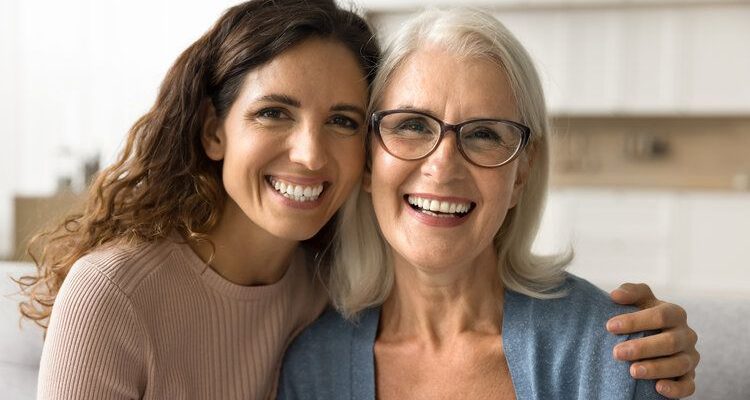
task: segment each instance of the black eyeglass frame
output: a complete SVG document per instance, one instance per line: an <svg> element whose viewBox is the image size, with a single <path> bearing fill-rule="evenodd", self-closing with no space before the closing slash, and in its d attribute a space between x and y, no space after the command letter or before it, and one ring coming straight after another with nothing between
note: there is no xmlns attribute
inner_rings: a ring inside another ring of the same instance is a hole
<svg viewBox="0 0 750 400"><path fill-rule="evenodd" d="M467 120L457 124L448 124L432 115L424 112L406 109L393 109L374 112L371 116L370 123L370 127L377 137L382 147L392 156L405 161L416 161L427 157L435 151L449 131L453 131L456 135L456 145L461 155L471 164L483 168L496 168L502 166L511 162L523 151L530 141L531 135L531 129L524 125L514 121L499 119L494 119L486 118ZM380 123L385 116L398 113L407 113L421 115L436 121L440 126L440 134L438 139L431 149L425 155L415 158L407 158L395 155L388 148L384 142L380 130ZM468 156L462 147L459 133L461 128L466 125L479 122L498 122L504 124L510 125L520 130L522 135L520 144L514 154L505 161L495 165L482 165L475 162Z"/></svg>

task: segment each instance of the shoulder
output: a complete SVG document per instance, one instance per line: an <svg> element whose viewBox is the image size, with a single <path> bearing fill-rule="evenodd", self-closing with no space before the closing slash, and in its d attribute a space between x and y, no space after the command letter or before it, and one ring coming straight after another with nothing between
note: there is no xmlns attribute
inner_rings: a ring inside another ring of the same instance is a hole
<svg viewBox="0 0 750 400"><path fill-rule="evenodd" d="M126 252L110 248L93 252L77 261L68 273L55 299L51 314L40 365L39 398L56 397L63 393L98 393L105 397L111 397L118 390L128 393L128 397L137 397L144 384L143 376L148 340L142 317L118 279L117 268L124 267L130 257L123 257ZM89 366L83 369L68 368L72 366Z"/></svg>
<svg viewBox="0 0 750 400"><path fill-rule="evenodd" d="M100 323L107 326L113 326L118 321L127 321L130 325L138 321L138 312L132 300L133 293L148 274L153 270L152 266L159 263L165 252L163 243L153 243L134 246L116 245L109 245L95 250L76 261L66 276L54 302L50 324L51 331L60 326L66 326L78 320L84 320L90 323Z"/></svg>
<svg viewBox="0 0 750 400"><path fill-rule="evenodd" d="M379 309L366 310L355 320L348 320L335 310L330 308L298 336L289 347L284 357L279 384L279 399L331 398L329 399L348 398L352 387L367 381L368 372L362 371L372 366L372 347L374 343L379 315Z"/></svg>
<svg viewBox="0 0 750 400"><path fill-rule="evenodd" d="M604 325L608 319L616 315L634 311L634 307L624 306L614 303L605 292L587 281L569 273L564 282L558 289L560 297L548 299L533 298L519 293L508 291L506 295L507 316L511 318L529 318L539 324L558 326L557 332L563 332L570 330L579 333L587 332L591 334L605 335Z"/></svg>
<svg viewBox="0 0 750 400"><path fill-rule="evenodd" d="M74 277L80 274L89 275L99 275L127 295L131 294L153 274L163 269L167 265L174 261L174 254L178 247L170 239L164 239L155 242L132 245L122 244L112 244L95 250L78 260L71 269L69 275Z"/></svg>
<svg viewBox="0 0 750 400"><path fill-rule="evenodd" d="M50 323L68 321L85 320L92 323L96 321L103 323L113 322L117 319L140 324L144 308L139 300L143 297L152 298L162 292L154 289L152 284L143 285L154 275L158 273L172 256L171 245L165 242L158 242L133 246L111 245L95 250L75 262L66 276L54 302ZM174 280L159 279L163 281L173 282Z"/></svg>
<svg viewBox="0 0 750 400"><path fill-rule="evenodd" d="M561 297L549 299L537 299L514 292L507 292L503 328L504 343L509 365L516 370L522 394L531 395L525 391L546 390L545 387L564 387L567 393L576 393L587 398L632 399L638 384L629 374L629 363L619 362L612 357L612 351L615 345L626 340L643 336L643 332L629 336L609 334L605 327L606 321L615 315L635 311L633 307L618 305L609 298L608 294L582 278L569 274L560 289ZM645 381L643 385L649 386L654 394L653 381ZM535 393L543 398L554 393Z"/></svg>

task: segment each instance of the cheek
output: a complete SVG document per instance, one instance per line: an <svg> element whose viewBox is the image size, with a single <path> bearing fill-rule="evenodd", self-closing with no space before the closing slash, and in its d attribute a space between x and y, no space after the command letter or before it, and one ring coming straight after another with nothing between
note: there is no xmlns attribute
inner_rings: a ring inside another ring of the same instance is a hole
<svg viewBox="0 0 750 400"><path fill-rule="evenodd" d="M480 189L484 202L484 218L492 225L487 228L496 232L502 224L508 211L513 205L513 201L515 169L511 173L507 173L499 175L476 177L477 182L484 182L484 184L480 184Z"/></svg>
<svg viewBox="0 0 750 400"><path fill-rule="evenodd" d="M247 174L257 170L269 160L272 159L275 153L274 148L278 148L279 144L269 143L261 138L253 140L253 138L245 137L247 138L237 138L228 142L225 160L225 169L230 168L236 173Z"/></svg>
<svg viewBox="0 0 750 400"><path fill-rule="evenodd" d="M389 154L379 146L373 146L372 157L372 177L373 185L377 185L383 188L388 188L396 191L400 185L404 182L409 172L408 170L409 162L397 159Z"/></svg>

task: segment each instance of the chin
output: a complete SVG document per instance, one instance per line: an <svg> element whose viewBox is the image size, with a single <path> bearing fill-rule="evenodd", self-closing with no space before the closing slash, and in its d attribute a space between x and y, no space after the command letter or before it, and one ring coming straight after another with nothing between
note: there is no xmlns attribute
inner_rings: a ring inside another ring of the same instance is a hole
<svg viewBox="0 0 750 400"><path fill-rule="evenodd" d="M273 235L281 239L292 241L304 241L309 239L315 236L323 226L311 228L311 227L302 226L298 224L298 225L279 227L276 229L270 231Z"/></svg>
<svg viewBox="0 0 750 400"><path fill-rule="evenodd" d="M424 270L436 271L448 270L459 263L463 258L456 259L456 253L452 252L433 251L428 254L424 254L404 256L403 259L407 264L419 269Z"/></svg>

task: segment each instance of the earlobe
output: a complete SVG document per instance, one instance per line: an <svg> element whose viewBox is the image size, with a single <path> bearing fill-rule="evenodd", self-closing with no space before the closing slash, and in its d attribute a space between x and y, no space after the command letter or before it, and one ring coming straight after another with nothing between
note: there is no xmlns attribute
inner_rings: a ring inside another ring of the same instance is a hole
<svg viewBox="0 0 750 400"><path fill-rule="evenodd" d="M213 106L208 101L205 107L204 114L205 116L201 136L201 140L205 153L211 160L218 161L222 160L224 157L226 142L225 132L217 117Z"/></svg>

